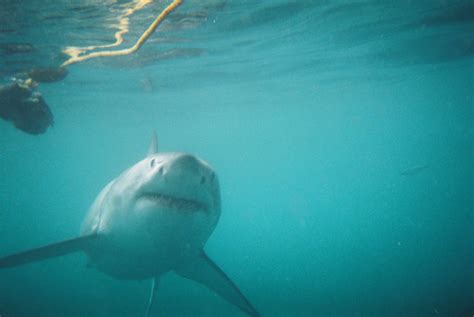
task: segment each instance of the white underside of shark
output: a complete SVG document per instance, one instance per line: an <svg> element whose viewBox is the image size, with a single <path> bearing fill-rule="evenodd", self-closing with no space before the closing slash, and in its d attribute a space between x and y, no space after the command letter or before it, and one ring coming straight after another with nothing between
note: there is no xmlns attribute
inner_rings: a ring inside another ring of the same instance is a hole
<svg viewBox="0 0 474 317"><path fill-rule="evenodd" d="M216 226L221 212L220 192L217 176L210 166L202 160L192 155L183 153L158 153L157 148L157 140L154 134L147 157L131 167L112 181L99 193L83 223L80 237L39 248L0 258L0 269L24 264L80 251L85 252L89 260L89 265L106 274L119 279L153 279L152 289L146 313L150 315L160 276L171 271L204 285L251 316L260 316L255 309L223 271L205 254L203 247Z"/></svg>

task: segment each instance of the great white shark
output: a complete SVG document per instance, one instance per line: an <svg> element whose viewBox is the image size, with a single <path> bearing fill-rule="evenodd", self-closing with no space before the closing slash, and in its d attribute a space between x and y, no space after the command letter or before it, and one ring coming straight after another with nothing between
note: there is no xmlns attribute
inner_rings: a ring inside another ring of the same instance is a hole
<svg viewBox="0 0 474 317"><path fill-rule="evenodd" d="M0 268L7 268L77 252L85 252L88 258L89 265L106 274L119 279L131 280L152 279L152 288L145 315L149 315L153 304L160 278L165 273L172 271L183 277L193 280L204 285L251 316L261 316L226 274L205 254L204 245L217 225L221 211L220 191L217 175L208 163L190 154L182 153L158 153L156 133L153 135L147 157L135 164L109 183L99 194L93 203L83 223L79 237L0 258Z"/></svg>

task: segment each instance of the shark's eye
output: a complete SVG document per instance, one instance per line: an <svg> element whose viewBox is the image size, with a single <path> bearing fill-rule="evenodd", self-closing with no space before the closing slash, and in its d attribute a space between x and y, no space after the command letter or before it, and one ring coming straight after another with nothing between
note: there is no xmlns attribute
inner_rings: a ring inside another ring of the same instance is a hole
<svg viewBox="0 0 474 317"><path fill-rule="evenodd" d="M153 168L154 167L156 162L154 158L152 160L151 158L150 164L150 168Z"/></svg>

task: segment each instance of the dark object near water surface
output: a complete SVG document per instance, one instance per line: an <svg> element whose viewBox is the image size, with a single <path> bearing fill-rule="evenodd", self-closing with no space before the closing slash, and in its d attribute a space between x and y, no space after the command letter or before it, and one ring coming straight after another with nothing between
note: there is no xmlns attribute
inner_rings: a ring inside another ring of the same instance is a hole
<svg viewBox="0 0 474 317"><path fill-rule="evenodd" d="M27 133L35 135L45 133L49 126L53 126L54 122L53 115L48 106L45 102L40 93L34 91L28 86L18 82L14 82L14 83L0 87L0 117L13 123L15 127Z"/></svg>
<svg viewBox="0 0 474 317"><path fill-rule="evenodd" d="M3 54L9 55L18 54L32 53L35 49L33 45L29 43L1 43L0 46L0 52Z"/></svg>
<svg viewBox="0 0 474 317"><path fill-rule="evenodd" d="M68 72L67 68L61 67L47 67L45 68L34 68L30 70L27 74L27 77L30 78L36 82L42 83L46 83L55 82L63 79L67 76Z"/></svg>

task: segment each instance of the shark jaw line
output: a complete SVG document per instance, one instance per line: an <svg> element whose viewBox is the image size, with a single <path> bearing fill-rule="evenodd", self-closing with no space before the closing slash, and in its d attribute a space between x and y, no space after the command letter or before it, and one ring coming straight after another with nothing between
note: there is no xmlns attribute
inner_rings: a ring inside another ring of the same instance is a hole
<svg viewBox="0 0 474 317"><path fill-rule="evenodd" d="M180 211L193 212L202 211L207 213L209 209L208 205L204 203L192 199L180 198L175 196L158 193L145 192L140 197L153 202L161 206L171 209Z"/></svg>

